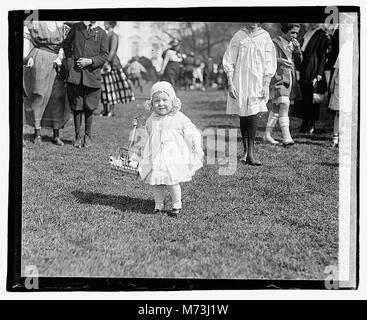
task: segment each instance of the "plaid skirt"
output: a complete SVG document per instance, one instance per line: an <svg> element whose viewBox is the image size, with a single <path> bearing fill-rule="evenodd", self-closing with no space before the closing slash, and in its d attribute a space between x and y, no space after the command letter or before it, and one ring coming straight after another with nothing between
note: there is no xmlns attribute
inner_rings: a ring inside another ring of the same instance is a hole
<svg viewBox="0 0 367 320"><path fill-rule="evenodd" d="M109 104L114 105L120 103L126 103L135 100L131 85L129 81L124 73L122 69L112 69L108 71L101 71L102 78L101 91L101 100L102 104Z"/></svg>

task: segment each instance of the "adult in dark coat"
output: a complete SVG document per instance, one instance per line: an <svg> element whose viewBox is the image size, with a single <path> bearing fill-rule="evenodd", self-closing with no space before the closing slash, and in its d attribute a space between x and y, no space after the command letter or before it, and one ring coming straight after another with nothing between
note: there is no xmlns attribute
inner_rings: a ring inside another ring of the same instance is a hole
<svg viewBox="0 0 367 320"><path fill-rule="evenodd" d="M307 31L304 36L302 45L303 61L299 68L300 74L300 79L299 83L301 88L302 96L302 102L299 106L300 109L298 113L303 120L301 128L301 131L307 134L312 135L315 129L315 123L319 118L319 113L320 105L317 103L313 103L313 95L316 85L320 88L326 89L325 67L326 61L326 54L328 46L328 39L324 30L322 30L316 23L309 23L304 24Z"/></svg>
<svg viewBox="0 0 367 320"><path fill-rule="evenodd" d="M87 147L91 146L91 131L93 111L98 108L101 94L101 69L108 57L108 42L106 33L103 29L96 25L96 21L83 21L73 25L66 38L63 46L67 60L67 67L68 73L67 80L67 92L69 103L74 113L74 121L76 136L74 147L79 148L83 145ZM80 133L83 112L85 115L85 132L84 141L83 143Z"/></svg>

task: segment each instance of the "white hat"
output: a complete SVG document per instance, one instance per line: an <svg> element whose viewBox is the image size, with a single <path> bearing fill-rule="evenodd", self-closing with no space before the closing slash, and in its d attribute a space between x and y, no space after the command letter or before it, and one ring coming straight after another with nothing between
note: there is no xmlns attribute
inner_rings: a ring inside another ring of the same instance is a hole
<svg viewBox="0 0 367 320"><path fill-rule="evenodd" d="M159 81L152 86L150 94L150 100L147 100L144 104L145 108L149 110L151 110L152 106L151 102L154 94L158 92L165 92L172 100L174 109L179 110L181 109L181 104L180 99L177 98L175 91L173 87L170 82L164 81Z"/></svg>

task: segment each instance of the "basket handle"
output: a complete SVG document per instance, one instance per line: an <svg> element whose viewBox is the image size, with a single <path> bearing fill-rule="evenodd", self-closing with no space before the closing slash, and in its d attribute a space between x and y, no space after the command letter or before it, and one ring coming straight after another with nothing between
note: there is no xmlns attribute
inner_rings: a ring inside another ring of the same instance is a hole
<svg viewBox="0 0 367 320"><path fill-rule="evenodd" d="M135 139L136 131L138 123L138 117L134 118L132 123L133 125L133 132L130 139L129 140L129 144L128 151L130 154L130 151L133 145Z"/></svg>

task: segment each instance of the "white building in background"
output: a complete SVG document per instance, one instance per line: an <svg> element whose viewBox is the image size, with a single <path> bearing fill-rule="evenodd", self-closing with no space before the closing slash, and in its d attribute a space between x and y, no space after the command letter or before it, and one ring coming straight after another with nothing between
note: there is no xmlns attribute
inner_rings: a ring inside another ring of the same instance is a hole
<svg viewBox="0 0 367 320"><path fill-rule="evenodd" d="M177 36L177 31L179 27L179 22L158 22L136 21L118 21L114 31L119 35L119 42L118 55L123 66L134 56L143 56L151 60L158 72L160 70L162 63L162 52L170 46L168 44L173 36ZM103 22L98 22L99 26L103 27Z"/></svg>

